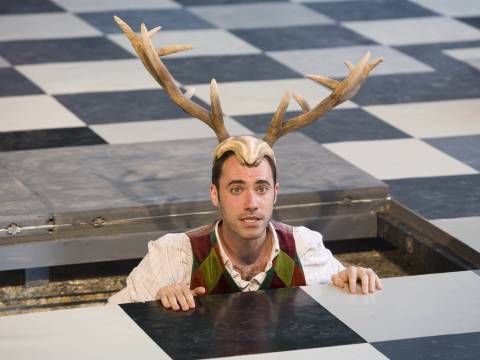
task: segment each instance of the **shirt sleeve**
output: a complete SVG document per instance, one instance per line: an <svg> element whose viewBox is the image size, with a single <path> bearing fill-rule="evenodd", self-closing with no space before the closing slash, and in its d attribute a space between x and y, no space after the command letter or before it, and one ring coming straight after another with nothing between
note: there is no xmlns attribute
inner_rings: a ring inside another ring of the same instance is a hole
<svg viewBox="0 0 480 360"><path fill-rule="evenodd" d="M296 244L296 248L304 273L307 286L331 282L331 276L343 270L344 266L332 255L331 251L326 248L323 243L323 237L319 232L313 231L305 227L294 227L294 236Z"/></svg>
<svg viewBox="0 0 480 360"><path fill-rule="evenodd" d="M134 268L127 278L127 283L126 287L109 298L108 303L117 304L135 302L142 302L155 300L155 296L160 288L170 285L184 282L189 284L191 276L191 271L193 262L191 245L189 239L185 234L180 233L178 234L167 234L157 240L148 242L148 253L141 261L138 266Z"/></svg>

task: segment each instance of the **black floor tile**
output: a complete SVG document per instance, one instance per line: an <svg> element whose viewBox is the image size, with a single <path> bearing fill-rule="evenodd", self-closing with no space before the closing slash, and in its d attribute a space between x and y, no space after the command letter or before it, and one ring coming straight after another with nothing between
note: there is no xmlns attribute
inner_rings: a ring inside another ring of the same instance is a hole
<svg viewBox="0 0 480 360"><path fill-rule="evenodd" d="M0 151L26 150L35 149L49 148L73 146L94 145L99 144L106 144L106 142L90 129L87 127L79 127L77 128L68 128L41 130L19 131L3 133L0 133Z"/></svg>
<svg viewBox="0 0 480 360"><path fill-rule="evenodd" d="M450 359L460 360L467 359L478 359L480 352L480 331L473 333L469 333L445 335L426 337L372 343L370 344L390 359L394 360L399 359L419 360Z"/></svg>
<svg viewBox="0 0 480 360"><path fill-rule="evenodd" d="M135 58L133 55L109 40L103 37L90 37L88 38L60 39L45 40L15 41L4 42L0 44L0 54L13 65L32 64L55 62L106 60Z"/></svg>
<svg viewBox="0 0 480 360"><path fill-rule="evenodd" d="M34 13L51 12L55 12L64 11L63 9L52 2L48 0L22 0L18 1L12 0L4 0L0 2L0 14L17 14Z"/></svg>
<svg viewBox="0 0 480 360"><path fill-rule="evenodd" d="M179 3L185 6L191 6L214 5L222 5L235 4L254 3L277 2L285 2L289 0L176 0L175 2Z"/></svg>
<svg viewBox="0 0 480 360"><path fill-rule="evenodd" d="M471 66L444 53L443 50L450 49L476 47L480 46L480 41L471 41L469 42L427 44L395 47L395 49L404 53L434 68L436 72L426 73L418 73L391 75L381 75L369 77L353 100L360 105L385 104L430 101L437 101L480 97L480 88L478 84L480 80L480 72Z"/></svg>
<svg viewBox="0 0 480 360"><path fill-rule="evenodd" d="M104 33L120 33L121 30L113 20L113 15L117 15L130 25L134 31L139 32L141 23L145 23L148 29L161 25L163 30L178 30L214 28L211 24L185 9L170 9L168 10L126 10L111 12L82 13L77 15Z"/></svg>
<svg viewBox="0 0 480 360"><path fill-rule="evenodd" d="M306 3L305 5L325 15L338 21L353 21L376 20L385 19L408 18L439 15L408 1L400 0L364 0L362 1L323 2L315 3Z"/></svg>
<svg viewBox="0 0 480 360"><path fill-rule="evenodd" d="M428 219L456 218L461 217L480 216L480 174L469 175L449 176L406 179L388 180L384 181L390 186L390 192L394 198L411 209Z"/></svg>
<svg viewBox="0 0 480 360"><path fill-rule="evenodd" d="M457 20L459 20L470 25L480 29L480 16L478 17L473 17L457 18Z"/></svg>
<svg viewBox="0 0 480 360"><path fill-rule="evenodd" d="M56 99L83 121L88 124L98 124L167 119L191 117L184 113L168 96L164 91L160 90L148 90L76 94L63 95L55 96ZM195 101L200 102L197 98Z"/></svg>
<svg viewBox="0 0 480 360"><path fill-rule="evenodd" d="M311 26L301 26L259 29L233 30L231 32L260 49L267 51L273 51L333 47L352 46L366 44L376 44L371 40L366 38L357 33L350 30L339 25L313 25Z"/></svg>
<svg viewBox="0 0 480 360"><path fill-rule="evenodd" d="M303 75L298 73L270 58L262 54L256 55L214 56L186 58L166 59L164 61L167 67L175 78L183 84L194 84L209 83L213 77L219 82L266 80L293 78L303 78Z"/></svg>
<svg viewBox="0 0 480 360"><path fill-rule="evenodd" d="M30 95L37 94L44 94L44 92L38 87L28 79L14 69L12 68L0 68L0 96Z"/></svg>
<svg viewBox="0 0 480 360"><path fill-rule="evenodd" d="M342 109L329 112L325 117L306 127L301 129L301 132L320 143L327 143L347 141L378 140L385 139L408 138L412 137L368 113L360 109Z"/></svg>
<svg viewBox="0 0 480 360"><path fill-rule="evenodd" d="M446 50L468 48L475 48L480 47L480 41L469 41L465 42L451 42L435 44L424 44L418 45L398 46L394 48L430 66L445 76L449 76L458 71L462 71L471 67L464 62L456 59L443 52ZM478 76L480 76L480 72L476 71Z"/></svg>
<svg viewBox="0 0 480 360"><path fill-rule="evenodd" d="M474 68L465 66L461 70L443 73L444 72L389 75L380 75L369 77L362 86L362 87L352 100L362 106L370 105L433 101L476 98L480 97L479 74Z"/></svg>
<svg viewBox="0 0 480 360"><path fill-rule="evenodd" d="M266 133L268 126L269 126L273 116L273 112L268 114L264 114L244 115L233 116L232 118L246 127L252 131L257 134L262 134ZM301 112L287 112L285 115L285 119L288 119L297 115Z"/></svg>
<svg viewBox="0 0 480 360"><path fill-rule="evenodd" d="M279 289L265 292L263 291L206 296L197 298L197 309L187 312L175 312L163 309L161 302L138 303L121 305L124 311L173 359L192 359L262 353L329 346L364 343L363 339L300 289ZM247 329L255 337L247 337L243 335Z"/></svg>
<svg viewBox="0 0 480 360"><path fill-rule="evenodd" d="M448 137L438 138L422 139L426 142L451 156L474 168L480 172L480 135L472 135L470 136L464 136Z"/></svg>
<svg viewBox="0 0 480 360"><path fill-rule="evenodd" d="M298 130L319 143L328 143L346 141L372 140L383 139L410 138L410 136L397 129L368 113L360 109L338 109L330 112L324 117L309 125ZM265 133L273 115L274 114L263 114L257 115L235 116L234 119L251 130L256 133ZM286 114L285 119L289 119L299 114L298 112L290 112Z"/></svg>

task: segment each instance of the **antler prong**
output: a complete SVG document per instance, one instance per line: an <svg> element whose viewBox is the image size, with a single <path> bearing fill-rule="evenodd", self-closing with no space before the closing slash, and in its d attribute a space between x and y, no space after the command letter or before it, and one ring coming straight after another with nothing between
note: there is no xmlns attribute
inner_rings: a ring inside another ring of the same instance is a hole
<svg viewBox="0 0 480 360"><path fill-rule="evenodd" d="M154 38L153 37L159 30L161 30L162 27L160 26L156 26L158 27L153 28L148 31L150 38Z"/></svg>
<svg viewBox="0 0 480 360"><path fill-rule="evenodd" d="M274 114L268 131L264 139L269 145L273 145L276 139L281 136L282 127L284 120L284 116L289 104L290 99L291 95L290 96L290 91L286 91L283 95L277 108Z"/></svg>
<svg viewBox="0 0 480 360"><path fill-rule="evenodd" d="M367 51L361 58L355 66L356 69L362 69L362 72L366 67L367 65L371 55L370 51Z"/></svg>
<svg viewBox="0 0 480 360"><path fill-rule="evenodd" d="M384 60L382 56L369 63L370 52L367 52L354 67L350 61L345 62L350 72L341 82L327 77L316 75L307 75L310 79L328 87L333 90L331 94L319 102L314 108L306 110L305 106L302 106L303 98L298 96L298 94L294 94L294 98L298 102L302 109L303 113L288 120L279 122L277 113L279 109L275 114L263 140L272 145L280 137L290 132L305 126L319 119L335 107L344 102L351 99L358 91L362 84L368 76L371 70Z"/></svg>
<svg viewBox="0 0 480 360"><path fill-rule="evenodd" d="M384 61L384 57L383 56L374 60L369 64L367 66L367 71L369 72L373 70L377 65Z"/></svg>
<svg viewBox="0 0 480 360"><path fill-rule="evenodd" d="M349 60L345 60L345 62L344 62L347 67L351 73L353 71L355 67L354 66Z"/></svg>
<svg viewBox="0 0 480 360"><path fill-rule="evenodd" d="M339 81L332 79L328 77L312 74L310 74L306 77L322 85L326 86L331 89L334 90L336 89L339 83Z"/></svg>
<svg viewBox="0 0 480 360"><path fill-rule="evenodd" d="M224 125L223 114L218 93L218 89L217 84L215 79L212 78L210 87L211 109L212 109L211 113L212 127L217 134L219 141L222 141L228 138L229 136L225 129Z"/></svg>
<svg viewBox="0 0 480 360"><path fill-rule="evenodd" d="M211 113L203 107L191 100L194 90L190 89L184 94L179 89L176 82L166 67L160 59L160 57L180 51L191 49L191 45L176 45L158 49L155 49L152 43L152 38L158 31L160 27L153 28L149 31L146 26L142 22L139 37L120 17L114 16L115 21L131 42L133 47L145 66L152 76L163 88L173 101L187 113L200 120L212 128L220 141L229 137L224 125L222 112L216 86L216 82L212 87L212 111Z"/></svg>
<svg viewBox="0 0 480 360"><path fill-rule="evenodd" d="M185 45L174 45L166 47L155 49L159 57L164 56L183 51L190 50L193 48L192 45L187 44Z"/></svg>
<svg viewBox="0 0 480 360"><path fill-rule="evenodd" d="M310 111L310 106L306 100L299 94L295 92L292 92L292 95L295 100L301 108L303 113Z"/></svg>

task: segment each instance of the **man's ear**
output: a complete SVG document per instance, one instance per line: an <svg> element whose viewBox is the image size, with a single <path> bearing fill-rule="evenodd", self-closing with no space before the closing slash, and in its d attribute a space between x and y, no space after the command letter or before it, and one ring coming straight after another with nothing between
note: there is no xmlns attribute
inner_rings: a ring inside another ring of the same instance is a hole
<svg viewBox="0 0 480 360"><path fill-rule="evenodd" d="M211 184L210 187L210 191L211 201L214 206L218 208L218 202L219 204L218 198L218 194L216 186L213 184Z"/></svg>
<svg viewBox="0 0 480 360"><path fill-rule="evenodd" d="M276 203L279 190L279 184L278 181L275 185L274 189L275 193L274 198L274 204Z"/></svg>

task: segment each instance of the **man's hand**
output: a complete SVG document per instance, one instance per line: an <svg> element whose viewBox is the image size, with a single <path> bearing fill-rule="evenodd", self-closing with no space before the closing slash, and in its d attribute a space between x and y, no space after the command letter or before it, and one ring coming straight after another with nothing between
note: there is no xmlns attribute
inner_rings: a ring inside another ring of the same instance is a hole
<svg viewBox="0 0 480 360"><path fill-rule="evenodd" d="M336 274L332 275L332 283L339 288L343 288L346 283L350 284L349 285L349 289L351 293L356 293L356 287L357 281L361 283L362 294L372 293L378 290L382 289L381 281L377 275L372 269L360 267L351 266Z"/></svg>
<svg viewBox="0 0 480 360"><path fill-rule="evenodd" d="M189 286L184 283L179 284L175 284L161 288L156 295L156 299L159 299L164 307L176 311L180 310L185 311L195 308L195 302L193 297L205 294L206 291L204 287L198 287L192 290L190 290Z"/></svg>

